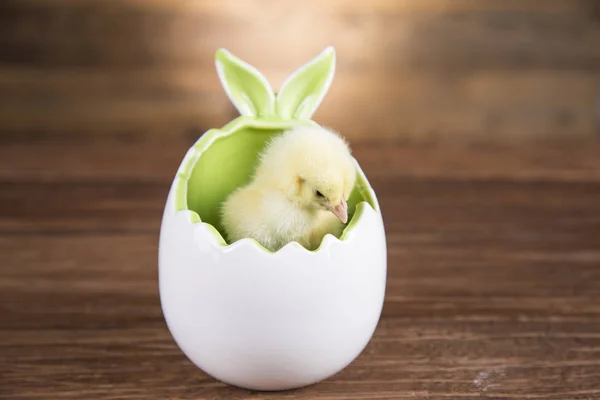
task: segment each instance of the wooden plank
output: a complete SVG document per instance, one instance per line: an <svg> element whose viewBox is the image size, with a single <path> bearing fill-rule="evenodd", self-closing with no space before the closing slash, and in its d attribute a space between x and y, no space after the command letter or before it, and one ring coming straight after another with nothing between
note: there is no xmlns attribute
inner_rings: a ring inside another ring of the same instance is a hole
<svg viewBox="0 0 600 400"><path fill-rule="evenodd" d="M96 148L90 140L85 144L30 146L29 158L11 151L4 154L29 160L14 166L1 156L3 172L0 188L0 397L10 399L196 399L200 398L377 399L422 398L592 399L598 397L600 331L600 237L600 181L595 178L597 149L572 147L571 157L559 156L568 147L542 148L479 147L405 148L371 143L362 148L365 168L374 171L372 182L381 200L388 241L388 283L383 315L374 337L360 357L341 373L318 385L285 393L263 394L233 388L211 379L191 364L173 342L162 317L156 283L158 227L170 175L147 160L163 166L172 164L179 152L165 146L164 155L149 143L122 145L104 141ZM88 151L67 151L63 164L57 163L59 151L78 147ZM47 161L51 174L34 175L35 169ZM151 157L138 155L152 147ZM111 155L116 161L103 170Z"/></svg>
<svg viewBox="0 0 600 400"><path fill-rule="evenodd" d="M0 399L218 399L274 398L331 400L421 398L600 399L600 304L600 163L595 112L600 68L598 2L592 0L426 1L320 2L309 0L299 9L296 3L261 1L228 3L118 0L10 0L0 3L0 239ZM235 116L216 79L211 60L215 47L222 44L262 68L276 87L289 71L322 48L325 36L337 46L340 61L336 81L315 119L339 130L351 139L356 155L378 193L386 225L389 261L388 285L382 319L372 341L359 358L343 372L318 385L285 393L265 394L231 388L208 377L190 363L174 343L164 323L157 290L157 242L161 214L170 181L185 151L205 129L221 126ZM523 142L542 137L534 146Z"/></svg>
<svg viewBox="0 0 600 400"><path fill-rule="evenodd" d="M428 310L429 316L469 312L510 314L518 310L524 316L527 312L570 316L600 313L600 305L584 300L591 295L599 295L600 236L600 183L588 183L473 181L457 181L380 178L372 180L383 210L388 238L390 265L398 267L399 279L389 281L390 297L398 304L397 309L386 308L385 314L418 315ZM103 261L114 262L119 247L109 235L142 235L155 247L167 186L155 182L88 183L0 183L0 234L5 244L0 265L42 264L43 260L69 255L68 269L97 252L104 255ZM38 249L40 240L49 243L46 257L38 251L32 253L27 249ZM145 248L144 260L154 265L155 248ZM16 283L25 271L9 268L5 276L13 275ZM25 253L9 251L15 241L23 242ZM469 301L471 296L488 296L486 303ZM422 299L420 303L405 304L412 294ZM518 297L528 298L528 306L520 306ZM60 265L48 265L48 271L61 271ZM535 293L548 295L543 299L536 298Z"/></svg>
<svg viewBox="0 0 600 400"><path fill-rule="evenodd" d="M408 212L416 213L423 209L407 206L407 212L394 214L387 219L389 256L388 284L383 318L411 318L432 321L439 319L549 321L553 319L576 322L600 317L600 305L594 300L600 293L598 238L591 237L594 228L598 232L598 211L586 219L545 211L522 222L508 213L496 216L505 220L495 223L473 222L476 212L457 215L456 209L449 211L457 218L463 218L465 222L443 221L439 214L406 223L405 216ZM67 328L72 318L76 318L81 328L96 329L127 321L121 318L111 322L108 315L85 315L91 310L114 309L112 313L132 313L136 307L149 307L155 303L158 228L138 233L125 230L104 232L89 223L86 230L73 231L63 228L44 235L6 235L5 230L0 233L0 248L2 297L7 301L18 292L23 300L42 296L48 298L48 303L26 305L33 310L43 310L50 315L43 319L20 318L19 308L7 307L0 320L22 329ZM548 215L563 221L555 224L539 222ZM69 303L75 297L81 298L81 303ZM444 223L444 227L435 229L435 224ZM566 232L556 233L561 227Z"/></svg>
<svg viewBox="0 0 600 400"><path fill-rule="evenodd" d="M458 398L479 399L483 396L510 399L594 399L598 394L596 382L600 378L596 354L598 345L597 323L550 322L440 321L433 324L421 320L395 319L383 321L365 352L344 371L327 381L304 389L274 394L262 394L228 387L204 375L183 356L158 318L151 314L149 320L137 322L138 327L127 327L127 321L118 326L99 329L46 329L43 336L28 330L15 330L8 335L2 331L4 357L0 362L4 378L3 394L16 399L79 399L84 396L88 399L199 399L210 398L245 399L268 398L341 400L346 399Z"/></svg>
<svg viewBox="0 0 600 400"><path fill-rule="evenodd" d="M314 118L319 122L337 129L351 139L364 140L410 138L425 140L453 138L507 142L529 138L568 137L575 139L595 137L597 121L594 111L597 95L598 73L558 71L518 72L487 71L460 74L451 78L420 72L408 72L399 77L397 72L365 72L361 74L339 72L329 92ZM66 70L48 70L0 68L0 122L4 130L1 140L16 140L33 132L42 136L113 136L124 135L136 137L181 135L192 127L202 131L222 126L238 115L227 98L219 82L214 68L197 70L190 68L168 70L153 68L137 71ZM286 74L276 70L268 76L282 80Z"/></svg>
<svg viewBox="0 0 600 400"><path fill-rule="evenodd" d="M591 0L554 0L545 2L543 7L536 1L519 2L515 1L484 5L462 1L455 4L446 1L422 2L415 0L398 2L386 1L362 4L358 1L325 3L313 1L298 9L293 2L274 2L256 1L223 5L219 3L204 2L189 6L167 2L104 2L5 2L3 6L3 32L8 33L4 39L11 50L2 55L4 60L19 63L40 62L50 65L99 65L144 66L150 63L194 62L211 63L215 46L225 46L263 67L270 65L290 67L303 62L326 44L335 44L350 65L374 62L379 65L382 59L369 57L374 54L385 57L388 65L395 68L409 60L422 62L418 68L439 68L445 60L467 66L482 62L495 64L502 58L510 60L513 66L534 65L552 65L557 62L592 67L598 63L597 41L600 29L594 22L598 4ZM298 32L307 30L310 26L310 33L298 38ZM294 52L285 51L291 44L297 45ZM57 46L61 46L62 52L52 51ZM266 42L269 46L255 46ZM376 40L385 36L385 41Z"/></svg>
<svg viewBox="0 0 600 400"><path fill-rule="evenodd" d="M176 347L162 323L153 314L148 322L137 322L139 327L127 327L125 322L118 326L95 330L83 329L47 329L43 336L28 330L15 330L9 335L2 331L4 358L0 361L4 376L3 394L16 399L54 399L58 396L67 399L176 399L246 399L267 398L339 400L343 399L462 398L475 400L484 397L512 399L594 399L598 394L597 323L486 321L479 322L441 321L434 324L412 319L393 319L382 323L365 352L348 368L328 381L304 389L274 394L255 393L226 386L204 375L186 359Z"/></svg>
<svg viewBox="0 0 600 400"><path fill-rule="evenodd" d="M315 118L346 133L351 139L376 134L384 139L406 138L470 140L474 138L502 141L556 137L597 138L600 71L600 29L597 2L586 0L550 0L542 7L534 0L502 2L393 1L330 3L311 1L299 10L294 3L256 1L224 5L210 2L176 3L154 0L148 3L131 0L126 2L12 1L0 4L0 123L4 128L3 136L80 134L142 136L221 126L236 115L220 87L214 70L213 57L217 47L226 47L266 73L276 89L289 73L330 43L338 50L337 79Z"/></svg>
<svg viewBox="0 0 600 400"><path fill-rule="evenodd" d="M320 385L276 395L277 398L367 399L394 398L479 398L482 394L507 398L593 398L597 393L600 309L594 300L598 296L598 254L595 259L562 258L558 253L545 259L526 258L520 250L509 246L492 258L489 243L480 243L478 252L462 247L454 258L438 249L451 247L442 240L423 242L415 232L412 243L391 242L388 294L382 320L371 343L356 362L338 375ZM65 398L143 399L176 398L256 398L257 394L223 385L201 373L179 351L164 325L156 290L156 238L155 234L101 235L64 237L0 237L0 298L4 307L0 319L0 374L3 380L2 394L10 398L38 399ZM502 227L492 225L491 232Z"/></svg>
<svg viewBox="0 0 600 400"><path fill-rule="evenodd" d="M168 193L169 185L165 183L125 182L118 183L97 181L92 183L78 183L58 182L0 183L0 231L8 235L28 233L45 234L83 234L96 231L109 232L150 232L156 229L162 216L162 207Z"/></svg>
<svg viewBox="0 0 600 400"><path fill-rule="evenodd" d="M383 210L388 239L390 264L395 271L389 284L390 300L399 304L386 308L385 315L417 315L427 309L434 314L448 315L462 310L509 313L519 307L518 297L529 299L528 306L540 314L549 311L567 316L585 315L600 312L600 305L582 301L588 296L599 294L600 266L600 184L587 182L529 182L486 180L453 180L380 177L372 181ZM50 276L61 277L89 257L101 265L89 266L81 270L84 281L98 281L92 270L105 271L104 263L124 264L115 257L133 257L130 253L139 248L145 254L135 265L155 264L156 240L168 185L157 181L141 181L43 182L0 183L0 265L26 265L30 268L47 268L39 277ZM24 268L4 268L3 276L16 284L29 274ZM488 296L490 300L481 304L469 300L471 296ZM412 296L421 297L422 304L403 304ZM16 242L22 243L22 251L10 251ZM535 297L542 293L549 297L542 300ZM71 261L61 266L66 254ZM114 274L107 274L105 279L114 279ZM66 293L70 283L61 289Z"/></svg>
<svg viewBox="0 0 600 400"><path fill-rule="evenodd" d="M594 8L594 0L544 0L542 4L537 0L509 0L501 2L488 1L484 2L475 2L468 0L429 0L425 1L403 0L377 0L366 2L339 0L332 0L325 3L315 0L306 0L303 4L309 7L319 6L324 12L341 11L349 13L381 12L388 13L415 13L419 12L440 13L451 11L498 11L516 9L531 11L537 11L542 10L549 13L579 13L588 11ZM290 9L293 4L285 2L274 3L267 0L246 1L235 4L221 4L217 2L207 2L185 1L174 2L167 0L90 0L86 3L98 4L110 6L123 5L136 10L178 11L187 12L201 11L212 14L241 10L245 12L256 6L266 7L283 7ZM79 6L83 4L77 0L7 0L7 3L25 3L29 5L41 5Z"/></svg>
<svg viewBox="0 0 600 400"><path fill-rule="evenodd" d="M481 143L469 145L444 142L438 142L422 144L407 142L352 141L354 155L369 178L392 177L456 180L498 180L528 182L535 181L600 182L600 146L597 142L583 145L570 143L538 144L531 146ZM146 138L141 142L125 137L109 140L95 140L87 136L76 136L61 140L45 140L41 138L27 137L18 142L5 143L0 146L0 180L6 183L65 182L128 182L132 181L155 182L165 186L170 182L187 150L203 132L190 130L175 137L161 137L157 135L153 141Z"/></svg>

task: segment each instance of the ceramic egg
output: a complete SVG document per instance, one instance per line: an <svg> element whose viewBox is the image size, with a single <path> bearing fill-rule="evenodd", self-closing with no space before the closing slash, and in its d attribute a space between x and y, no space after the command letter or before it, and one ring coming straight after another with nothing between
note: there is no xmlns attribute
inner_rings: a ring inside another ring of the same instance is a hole
<svg viewBox="0 0 600 400"><path fill-rule="evenodd" d="M216 52L216 69L225 91L241 115L222 128L209 130L190 148L180 165L169 191L161 224L159 244L159 290L164 317L174 340L188 358L205 373L222 382L247 389L271 391L298 388L324 380L341 371L357 358L371 339L379 320L385 295L387 259L384 225L378 199L357 161L357 182L348 202L349 218L341 237L326 235L317 250L309 250L294 241L273 253L249 237L229 244L224 239L219 210L222 203L234 189L249 182L257 157L269 138L299 124L316 124L311 118L331 84L335 67L335 51L328 47L315 58L298 69L283 83L279 92L275 95L266 79L257 69L222 49Z"/></svg>

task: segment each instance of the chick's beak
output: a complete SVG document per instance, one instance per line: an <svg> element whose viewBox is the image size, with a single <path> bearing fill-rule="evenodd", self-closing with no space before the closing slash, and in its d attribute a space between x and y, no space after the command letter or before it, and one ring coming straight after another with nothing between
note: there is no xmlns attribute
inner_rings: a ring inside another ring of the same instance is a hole
<svg viewBox="0 0 600 400"><path fill-rule="evenodd" d="M328 207L330 211L344 223L346 223L348 219L347 206L346 200L342 198L341 202L336 206L335 207L331 206Z"/></svg>

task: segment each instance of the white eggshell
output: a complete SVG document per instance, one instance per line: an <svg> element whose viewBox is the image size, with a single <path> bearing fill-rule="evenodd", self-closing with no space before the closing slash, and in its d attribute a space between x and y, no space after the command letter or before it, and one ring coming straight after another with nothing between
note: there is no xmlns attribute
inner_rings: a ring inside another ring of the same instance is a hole
<svg viewBox="0 0 600 400"><path fill-rule="evenodd" d="M318 252L310 252L296 243L290 243L276 253L269 253L250 240L244 239L228 246L221 245L204 222L191 223L190 211L175 211L173 184L167 200L161 227L159 249L159 278L161 303L168 327L176 342L191 361L209 375L228 384L254 390L282 390L306 386L330 377L343 369L359 355L372 337L382 311L386 282L386 243L383 223L378 203L375 210L367 203L357 223L342 241L328 234Z"/></svg>

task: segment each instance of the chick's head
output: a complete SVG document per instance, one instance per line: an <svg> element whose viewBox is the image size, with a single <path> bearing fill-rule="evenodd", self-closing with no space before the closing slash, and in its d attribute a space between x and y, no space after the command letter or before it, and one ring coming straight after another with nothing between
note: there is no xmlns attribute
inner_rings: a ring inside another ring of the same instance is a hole
<svg viewBox="0 0 600 400"><path fill-rule="evenodd" d="M256 179L270 185L281 193L298 206L312 211L325 210L332 212L345 224L348 218L347 201L355 184L356 176L356 169L350 148L346 141L336 133L326 128L310 126L294 128L274 138L268 145L260 158L260 164L257 170Z"/></svg>

